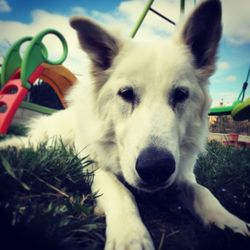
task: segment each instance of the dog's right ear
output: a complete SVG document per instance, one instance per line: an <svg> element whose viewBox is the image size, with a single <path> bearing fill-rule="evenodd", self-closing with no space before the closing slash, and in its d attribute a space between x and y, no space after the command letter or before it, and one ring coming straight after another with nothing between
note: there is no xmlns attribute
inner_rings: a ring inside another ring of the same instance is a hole
<svg viewBox="0 0 250 250"><path fill-rule="evenodd" d="M184 44L186 44L194 57L194 62L196 67L205 77L209 77L214 71L217 51L222 32L221 17L222 15L221 4L219 0L208 0L200 3L190 16L184 26L181 37Z"/></svg>
<svg viewBox="0 0 250 250"><path fill-rule="evenodd" d="M77 31L78 37L82 48L88 55L94 65L93 66L98 70L103 71L111 67L114 57L119 53L120 42L114 37L101 27L99 25L88 19L83 17L73 17L70 21L71 26Z"/></svg>

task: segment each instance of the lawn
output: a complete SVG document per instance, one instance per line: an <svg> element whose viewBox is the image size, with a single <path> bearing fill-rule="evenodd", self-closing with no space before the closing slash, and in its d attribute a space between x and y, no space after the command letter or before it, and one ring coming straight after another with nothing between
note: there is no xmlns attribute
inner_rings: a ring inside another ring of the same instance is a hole
<svg viewBox="0 0 250 250"><path fill-rule="evenodd" d="M0 151L0 245L0 249L39 250L62 249L66 250L95 249L102 249L105 241L105 218L95 216L93 212L95 199L99 194L91 194L90 187L94 173L87 173L86 166L93 163L87 158L81 158L73 149L65 147L62 143L58 142L56 146L47 148L42 143L36 151L30 148L18 151L13 148ZM191 215L184 210L176 198L176 191L173 186L169 190L152 195L134 191L143 219L151 233L157 249L180 250L204 250L209 249L218 250L235 249L239 250L250 249L250 240L240 235L234 234L229 230L223 231L213 227L206 229ZM250 221L250 148L241 148L225 147L215 142L210 142L207 146L207 154L201 155L197 163L196 170L198 181L210 189L226 208L245 220ZM13 133L21 133L24 131L15 129Z"/></svg>

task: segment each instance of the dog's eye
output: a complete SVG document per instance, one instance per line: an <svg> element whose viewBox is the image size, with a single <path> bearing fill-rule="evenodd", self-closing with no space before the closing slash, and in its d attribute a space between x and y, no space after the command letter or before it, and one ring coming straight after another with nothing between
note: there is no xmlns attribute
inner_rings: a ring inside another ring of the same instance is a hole
<svg viewBox="0 0 250 250"><path fill-rule="evenodd" d="M127 102L132 103L134 103L135 99L135 95L134 91L132 87L127 87L123 88L118 91L118 95L124 100Z"/></svg>
<svg viewBox="0 0 250 250"><path fill-rule="evenodd" d="M175 89L174 90L172 94L172 104L175 108L176 104L184 102L189 96L189 90L187 88L183 87L179 87Z"/></svg>

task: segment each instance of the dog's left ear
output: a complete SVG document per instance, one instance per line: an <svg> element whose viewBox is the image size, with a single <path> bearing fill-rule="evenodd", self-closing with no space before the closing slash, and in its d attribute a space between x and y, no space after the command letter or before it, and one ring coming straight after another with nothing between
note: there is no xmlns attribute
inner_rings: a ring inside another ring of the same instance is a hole
<svg viewBox="0 0 250 250"><path fill-rule="evenodd" d="M78 37L82 48L88 55L94 65L98 70L103 71L111 67L114 58L118 53L120 44L118 40L100 26L91 20L87 18L83 17L73 17L70 21L70 25L77 31Z"/></svg>
<svg viewBox="0 0 250 250"><path fill-rule="evenodd" d="M199 69L203 76L208 77L214 72L215 66L216 57L218 46L221 36L222 31L221 18L222 15L221 4L219 0L208 0L201 3L194 11L188 19L183 28L181 38L188 47L194 56L194 60L196 68Z"/></svg>

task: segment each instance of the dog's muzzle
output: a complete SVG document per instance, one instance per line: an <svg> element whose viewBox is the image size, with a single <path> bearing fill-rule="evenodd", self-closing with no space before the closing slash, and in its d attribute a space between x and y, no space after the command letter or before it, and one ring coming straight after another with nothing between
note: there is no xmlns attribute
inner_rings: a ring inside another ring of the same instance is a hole
<svg viewBox="0 0 250 250"><path fill-rule="evenodd" d="M149 147L142 151L138 158L136 162L136 170L138 174L143 182L144 185L148 186L157 187L163 186L168 180L175 170L175 160L172 154L168 151L164 149L153 147Z"/></svg>

